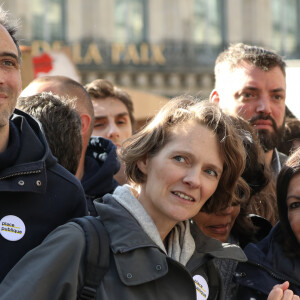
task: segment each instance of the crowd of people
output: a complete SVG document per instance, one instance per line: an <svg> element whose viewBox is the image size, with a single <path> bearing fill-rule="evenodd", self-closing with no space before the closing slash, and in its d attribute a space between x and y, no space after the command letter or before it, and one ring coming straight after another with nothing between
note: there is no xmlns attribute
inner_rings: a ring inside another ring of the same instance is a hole
<svg viewBox="0 0 300 300"><path fill-rule="evenodd" d="M0 275L0 300L81 299L185 299L234 300L245 299L291 300L299 299L300 291L300 151L298 145L300 122L286 114L286 64L281 56L265 48L241 43L233 44L219 54L215 66L215 87L206 101L186 94L172 99L142 128L136 130L133 103L129 94L105 79L98 79L84 85L64 76L45 76L34 79L23 91L20 72L22 59L15 26L11 25L7 12L0 8L0 192L1 196ZM83 219L92 223L92 229L82 226Z"/></svg>

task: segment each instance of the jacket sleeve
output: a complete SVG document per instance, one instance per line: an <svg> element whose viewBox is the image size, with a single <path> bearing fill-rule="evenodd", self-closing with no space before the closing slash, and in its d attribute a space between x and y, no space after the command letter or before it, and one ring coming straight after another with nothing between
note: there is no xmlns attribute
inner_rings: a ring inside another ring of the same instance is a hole
<svg viewBox="0 0 300 300"><path fill-rule="evenodd" d="M77 287L82 285L78 282L82 282L82 275L85 246L85 240L84 233L80 226L72 222L59 227L47 236L43 243L26 254L7 275L0 285L0 300L20 299L25 300L45 300L66 299L71 300L77 298Z"/></svg>

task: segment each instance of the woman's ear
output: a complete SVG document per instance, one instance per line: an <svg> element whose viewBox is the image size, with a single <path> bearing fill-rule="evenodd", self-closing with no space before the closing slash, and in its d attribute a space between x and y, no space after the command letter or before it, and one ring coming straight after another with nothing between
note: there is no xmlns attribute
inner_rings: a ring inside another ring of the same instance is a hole
<svg viewBox="0 0 300 300"><path fill-rule="evenodd" d="M148 158L144 158L142 159L141 159L137 161L137 165L140 171L145 175L147 175L148 171L148 164L149 160Z"/></svg>

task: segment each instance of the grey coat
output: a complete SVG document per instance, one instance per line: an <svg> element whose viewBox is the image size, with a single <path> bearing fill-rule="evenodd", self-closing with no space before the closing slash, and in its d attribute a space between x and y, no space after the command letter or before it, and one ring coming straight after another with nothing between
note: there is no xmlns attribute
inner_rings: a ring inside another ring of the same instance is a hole
<svg viewBox="0 0 300 300"><path fill-rule="evenodd" d="M191 229L196 241L196 250L186 267L169 257L148 237L134 218L126 209L109 196L105 200L105 204L99 203L95 204L110 238L111 253L110 258L110 267L103 280L98 290L97 299L102 300L125 299L170 299L174 300L191 299L196 300L196 291L193 276L200 273L209 283L209 299L222 299L222 287L220 283L219 276L212 262L212 257L235 257L244 262L245 256L239 247L224 246L216 240L205 237L195 226ZM10 299L35 300L76 299L78 289L82 286L84 270L84 265L83 261L85 248L85 239L84 234L80 226L71 222L58 228L49 235L41 245L29 253L9 274L0 286L0 300L6 300Z"/></svg>

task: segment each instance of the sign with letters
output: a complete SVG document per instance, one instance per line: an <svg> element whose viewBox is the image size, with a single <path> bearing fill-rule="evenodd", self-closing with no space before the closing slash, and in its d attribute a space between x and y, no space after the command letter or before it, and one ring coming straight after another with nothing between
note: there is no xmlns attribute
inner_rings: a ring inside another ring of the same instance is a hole
<svg viewBox="0 0 300 300"><path fill-rule="evenodd" d="M93 42L88 43L84 42L73 43L69 45L65 44L61 41L54 41L52 44L44 41L34 40L31 45L33 56L37 56L44 52L58 51L62 49L66 46L70 48L73 62L78 66L90 66L88 67L97 66L126 66L130 65L137 66L164 66L166 63L166 58L164 52L165 48L163 45L143 43L138 44L128 43L130 44L120 43L109 43L111 44L103 43L104 44Z"/></svg>

